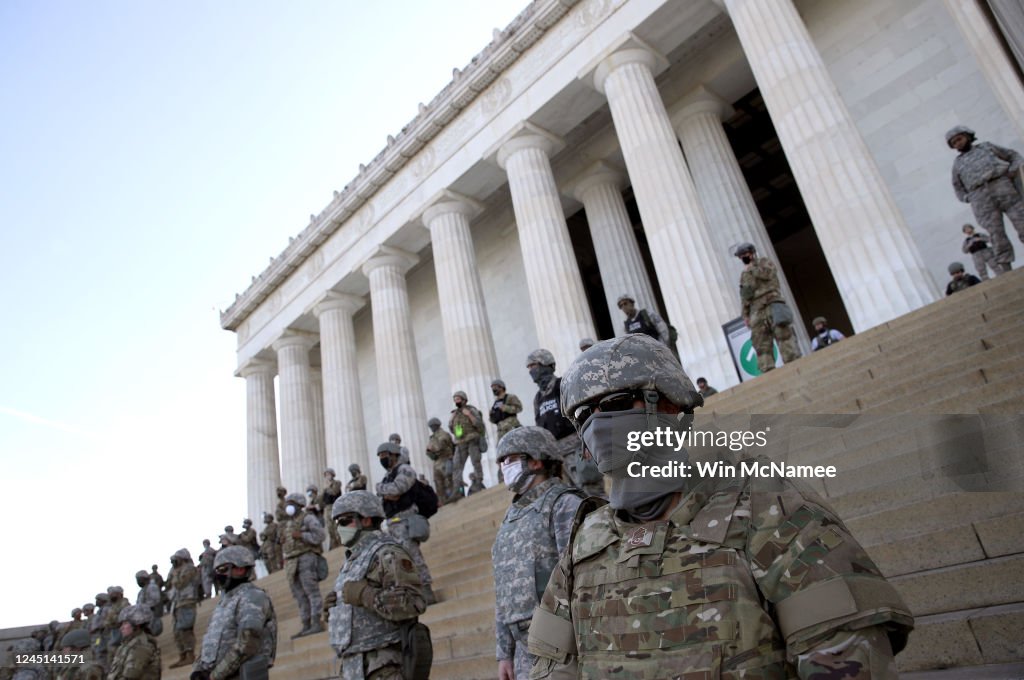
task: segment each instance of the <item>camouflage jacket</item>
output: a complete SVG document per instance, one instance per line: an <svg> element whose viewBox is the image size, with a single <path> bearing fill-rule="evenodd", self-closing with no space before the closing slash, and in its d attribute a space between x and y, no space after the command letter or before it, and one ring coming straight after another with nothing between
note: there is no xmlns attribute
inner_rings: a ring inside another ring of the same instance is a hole
<svg viewBox="0 0 1024 680"><path fill-rule="evenodd" d="M159 680L161 676L161 658L159 649L154 638L143 632L137 632L119 646L113 658L107 680Z"/></svg>
<svg viewBox="0 0 1024 680"><path fill-rule="evenodd" d="M476 407L467 404L464 408L472 413L472 419L464 413L462 408L452 410L449 423L449 430L452 434L456 444L466 443L478 439L484 431L485 425L482 415Z"/></svg>
<svg viewBox="0 0 1024 680"><path fill-rule="evenodd" d="M426 449L427 456L432 460L443 460L452 457L454 452L454 443L451 435L446 431L439 427L436 432L433 432L430 436Z"/></svg>
<svg viewBox="0 0 1024 680"><path fill-rule="evenodd" d="M144 588L140 589L135 604L148 607L153 611L155 617L158 617L158 612L162 614L162 597L159 588L151 579Z"/></svg>
<svg viewBox="0 0 1024 680"><path fill-rule="evenodd" d="M541 678L565 663L577 663L581 678L626 677L710 677L779 678L843 677L865 680L877 668L896 670L883 631L889 633L893 651L900 651L913 622L905 604L836 515L811 492L800 490L786 478L706 478L685 496L666 521L641 524L626 522L607 505L577 519L571 549L562 554L533 620L529 648L540 657L530 676ZM538 621L570 621L576 644L568 652L541 638Z"/></svg>
<svg viewBox="0 0 1024 680"><path fill-rule="evenodd" d="M288 520L289 516L286 511L286 504L283 498L278 500L275 512L275 517L277 521L282 523Z"/></svg>
<svg viewBox="0 0 1024 680"><path fill-rule="evenodd" d="M368 480L366 475L361 474L349 480L349 481L346 485L346 491L363 490L367 489Z"/></svg>
<svg viewBox="0 0 1024 680"><path fill-rule="evenodd" d="M119 626L117 619L121 611L130 604L127 598L121 596L116 602L112 602L103 608L103 627L108 630L116 630Z"/></svg>
<svg viewBox="0 0 1024 680"><path fill-rule="evenodd" d="M343 494L340 480L334 479L321 491L317 501L324 509L325 514L329 514L334 501Z"/></svg>
<svg viewBox="0 0 1024 680"><path fill-rule="evenodd" d="M240 534L238 538L238 544L249 549L255 556L258 553L259 545L256 532L251 526Z"/></svg>
<svg viewBox="0 0 1024 680"><path fill-rule="evenodd" d="M775 265L765 257L757 257L751 265L742 272L740 280L740 295L742 306L742 315L746 318L751 318L752 315L771 303L784 301L780 291L780 285Z"/></svg>
<svg viewBox="0 0 1024 680"><path fill-rule="evenodd" d="M276 554L279 542L279 533L280 525L275 522L269 522L260 534L260 538L262 542L262 554Z"/></svg>
<svg viewBox="0 0 1024 680"><path fill-rule="evenodd" d="M496 655L498 660L513 658L514 642L509 625L530 619L561 553L569 541L573 517L581 502L581 491L566 486L560 479L547 479L515 498L498 530L492 549L492 559L495 578Z"/></svg>
<svg viewBox="0 0 1024 680"><path fill-rule="evenodd" d="M102 666L90 659L87 652L85 664L79 665L74 665L63 668L56 675L56 680L105 680L106 675Z"/></svg>
<svg viewBox="0 0 1024 680"><path fill-rule="evenodd" d="M397 540L379 531L363 532L352 548L346 552L346 560L334 584L334 589L337 594L337 604L329 610L329 641L340 658L358 654L400 642L403 624L416 619L426 608L419 575L409 555ZM343 602L342 594L346 582L366 581L367 586L362 592L360 605L353 605Z"/></svg>
<svg viewBox="0 0 1024 680"><path fill-rule="evenodd" d="M107 605L95 608L93 617L86 617L88 629L91 634L96 634L102 632L105 616L105 612L107 609Z"/></svg>
<svg viewBox="0 0 1024 680"><path fill-rule="evenodd" d="M179 564L172 568L167 577L167 582L173 590L173 596L172 601L175 607L195 605L197 601L197 587L199 583L199 574L195 566L190 561Z"/></svg>
<svg viewBox="0 0 1024 680"><path fill-rule="evenodd" d="M194 666L194 670L211 672L211 680L222 680L236 675L242 664L255 655L262 654L272 667L276 654L277 640L277 621L273 605L266 592L251 582L246 582L236 587L222 595L212 615L202 642L200 657Z"/></svg>
<svg viewBox="0 0 1024 680"><path fill-rule="evenodd" d="M1024 158L1016 151L986 142L973 144L970 149L959 154L954 161L952 172L952 184L957 197L962 202L970 202L970 193L979 189L992 180L1015 175L1024 163Z"/></svg>
<svg viewBox="0 0 1024 680"><path fill-rule="evenodd" d="M199 568L202 573L212 575L217 551L212 546L205 548L199 557Z"/></svg>
<svg viewBox="0 0 1024 680"><path fill-rule="evenodd" d="M324 528L313 515L305 511L301 510L281 525L281 535L280 539L284 559L294 559L308 552L321 553L324 539L326 534ZM293 538L293 532L301 532L301 538Z"/></svg>

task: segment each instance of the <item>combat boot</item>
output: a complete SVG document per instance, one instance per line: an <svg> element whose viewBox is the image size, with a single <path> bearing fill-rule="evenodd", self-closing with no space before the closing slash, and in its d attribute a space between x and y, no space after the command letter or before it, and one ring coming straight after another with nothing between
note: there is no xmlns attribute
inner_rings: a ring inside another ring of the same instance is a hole
<svg viewBox="0 0 1024 680"><path fill-rule="evenodd" d="M307 634L308 635L316 634L322 632L323 630L320 617L317 617L311 621Z"/></svg>
<svg viewBox="0 0 1024 680"><path fill-rule="evenodd" d="M293 640L306 635L309 634L310 624L309 620L302 620L302 629L297 633L291 636Z"/></svg>
<svg viewBox="0 0 1024 680"><path fill-rule="evenodd" d="M182 667L189 666L194 662L194 656L193 652L189 651L180 654L179 659L175 663L170 665L169 668L173 669Z"/></svg>

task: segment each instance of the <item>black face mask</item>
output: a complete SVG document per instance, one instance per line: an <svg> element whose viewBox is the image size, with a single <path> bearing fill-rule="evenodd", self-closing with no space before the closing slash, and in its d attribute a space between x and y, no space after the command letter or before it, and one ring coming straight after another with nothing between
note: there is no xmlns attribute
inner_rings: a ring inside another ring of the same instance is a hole
<svg viewBox="0 0 1024 680"><path fill-rule="evenodd" d="M753 256L749 255L744 255L739 259L745 264L750 264L753 260Z"/></svg>
<svg viewBox="0 0 1024 680"><path fill-rule="evenodd" d="M531 378L534 383L540 385L550 379L554 374L554 366L535 366L529 369L529 373Z"/></svg>
<svg viewBox="0 0 1024 680"><path fill-rule="evenodd" d="M384 456L379 459L381 466L386 470L390 470L392 466L389 456Z"/></svg>
<svg viewBox="0 0 1024 680"><path fill-rule="evenodd" d="M231 577L230 572L225 574L214 574L214 582L221 588L226 591L231 591L236 587L248 581L248 577L238 578Z"/></svg>
<svg viewBox="0 0 1024 680"><path fill-rule="evenodd" d="M429 427L432 433L436 433L440 428L440 425L430 425Z"/></svg>
<svg viewBox="0 0 1024 680"><path fill-rule="evenodd" d="M495 396L499 396L501 392L501 390L499 389L492 389L492 394Z"/></svg>
<svg viewBox="0 0 1024 680"><path fill-rule="evenodd" d="M148 581L142 581L144 580L137 579L137 584L140 588L144 588L148 585Z"/></svg>

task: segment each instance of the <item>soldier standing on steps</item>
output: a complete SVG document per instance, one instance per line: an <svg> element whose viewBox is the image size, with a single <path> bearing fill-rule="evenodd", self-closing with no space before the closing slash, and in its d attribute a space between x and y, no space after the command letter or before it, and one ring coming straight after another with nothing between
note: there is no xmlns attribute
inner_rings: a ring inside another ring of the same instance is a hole
<svg viewBox="0 0 1024 680"><path fill-rule="evenodd" d="M428 419L428 427L431 433L426 449L426 454L433 462L433 472L435 491L439 500L439 505L454 499L451 483L454 449L454 443L450 434L441 428L441 421L435 417Z"/></svg>
<svg viewBox="0 0 1024 680"><path fill-rule="evenodd" d="M323 508L323 512L326 516L329 512L335 500L342 495L341 483L336 478L336 474L333 468L328 467L324 471L324 486L316 503ZM329 549L332 550L340 545L334 523L330 521L330 517L325 517L327 530L329 538Z"/></svg>
<svg viewBox="0 0 1024 680"><path fill-rule="evenodd" d="M185 547L175 552L171 557L172 568L167 577L168 586L173 590L172 611L174 638L180 657L170 668L176 668L190 665L195 661L194 652L195 641L194 630L199 589L201 588L200 577L189 552Z"/></svg>
<svg viewBox="0 0 1024 680"><path fill-rule="evenodd" d="M397 444L389 442L380 445L377 452L380 463L388 472L384 479L377 485L376 492L382 500L382 505L387 521L385 525L387 533L399 541L411 557L419 575L427 604L433 604L435 600L431 585L432 579L429 569L422 554L418 540L413 538L411 523L420 520L412 493L413 486L417 480L415 471L410 465L401 462L401 453Z"/></svg>
<svg viewBox="0 0 1024 680"><path fill-rule="evenodd" d="M345 491L348 492L358 490L366 490L368 481L366 475L362 474L359 464L351 464L348 468L351 478L347 484Z"/></svg>
<svg viewBox="0 0 1024 680"><path fill-rule="evenodd" d="M286 496L286 513L289 519L281 526L281 540L287 580L298 606L302 627L291 639L322 632L320 617L322 602L317 575L318 556L322 553L322 545L325 535L325 530L313 515L305 511L306 499L302 494L294 493Z"/></svg>
<svg viewBox="0 0 1024 680"><path fill-rule="evenodd" d="M246 517L243 521L243 531L239 536L238 545L239 545L249 550L255 558L259 550L259 545L257 535L255 530L252 526L252 520Z"/></svg>
<svg viewBox="0 0 1024 680"><path fill-rule="evenodd" d="M498 680L526 680L535 659L527 651L527 636L534 609L538 604L551 572L568 542L573 518L581 502L582 492L565 485L560 479L561 461L555 449L555 438L541 427L520 427L507 434L498 444L497 461L502 468L506 487L515 495L496 536L492 549L496 607L495 613L496 651L498 663Z"/></svg>
<svg viewBox="0 0 1024 680"><path fill-rule="evenodd" d="M161 655L157 644L150 631L152 612L148 607L134 605L125 607L118 615L119 636L123 639L113 658L107 680L160 680L162 671L161 666Z"/></svg>
<svg viewBox="0 0 1024 680"><path fill-rule="evenodd" d="M611 482L608 505L588 498L576 515L568 548L562 553L534 615L529 634L529 651L539 657L530 678L718 678L726 668L730 677L877 680L898 678L893 653L902 650L914 621L905 604L838 517L818 497L781 477L753 477L743 474L714 477L632 477L628 468L640 459L652 466L689 462L689 455L673 445L646 446L634 453L627 448L626 434L659 432L658 441L676 441L690 425L679 417L703 402L674 356L659 342L638 334L600 342L571 365L563 379L562 406L580 432L587 451Z"/></svg>
<svg viewBox="0 0 1024 680"><path fill-rule="evenodd" d="M366 491L353 491L336 500L330 515L338 526L341 542L346 548L346 559L332 590L325 599L325 608L329 613L329 642L341 660L341 680L403 680L403 638L407 625L425 611L426 604L420 579L411 557L398 541L380 530L386 513L379 498Z"/></svg>
<svg viewBox="0 0 1024 680"><path fill-rule="evenodd" d="M777 341L784 363L790 363L801 356L792 327L793 320L792 313L782 296L775 265L766 258L757 256L755 246L751 243L742 243L734 251L735 256L741 260L745 266L740 279L740 295L744 322L751 329L751 343L757 355L758 367L763 374L775 368L773 341Z"/></svg>
<svg viewBox="0 0 1024 680"><path fill-rule="evenodd" d="M482 484L483 475L481 459L480 440L486 434L481 413L476 407L469 404L467 394L460 390L453 393L453 400L455 407L451 412L449 424L449 429L453 436L456 447L455 452L452 476L452 488L456 488L462 483L465 464L468 458L472 463L473 470Z"/></svg>
<svg viewBox="0 0 1024 680"><path fill-rule="evenodd" d="M264 512L263 518L266 526L260 536L262 542L261 553L262 558L269 573L274 573L283 568L281 557L280 536L279 532L280 526L274 520L274 516L268 512Z"/></svg>
<svg viewBox="0 0 1024 680"><path fill-rule="evenodd" d="M203 599L209 599L213 592L213 565L217 552L213 549L209 539L204 539L203 542L204 549L199 558L199 570L203 593Z"/></svg>

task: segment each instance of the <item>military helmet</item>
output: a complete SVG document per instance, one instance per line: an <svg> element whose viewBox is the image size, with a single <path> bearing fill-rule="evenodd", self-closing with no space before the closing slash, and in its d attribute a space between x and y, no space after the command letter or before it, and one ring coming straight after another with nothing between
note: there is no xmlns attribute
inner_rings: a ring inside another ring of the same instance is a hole
<svg viewBox="0 0 1024 680"><path fill-rule="evenodd" d="M965 270L964 265L960 262L951 262L948 267L948 271L951 275L958 272L964 272Z"/></svg>
<svg viewBox="0 0 1024 680"><path fill-rule="evenodd" d="M360 466L354 463L349 465L348 469L350 472L361 472Z"/></svg>
<svg viewBox="0 0 1024 680"><path fill-rule="evenodd" d="M756 248L753 243L748 242L744 242L736 246L736 247L733 253L735 257L741 257L743 254L756 252Z"/></svg>
<svg viewBox="0 0 1024 680"><path fill-rule="evenodd" d="M263 518L264 522L273 521L274 517L272 513L265 511L263 513Z"/></svg>
<svg viewBox="0 0 1024 680"><path fill-rule="evenodd" d="M286 504L294 504L300 507L304 507L306 504L306 498L301 494L297 493L293 493L287 495L285 499Z"/></svg>
<svg viewBox="0 0 1024 680"><path fill-rule="evenodd" d="M581 351L587 349L595 344L594 338L586 337L579 340L579 347Z"/></svg>
<svg viewBox="0 0 1024 680"><path fill-rule="evenodd" d="M68 632L63 637L61 641L61 646L76 649L83 649L91 646L91 641L89 632L84 629L80 628Z"/></svg>
<svg viewBox="0 0 1024 680"><path fill-rule="evenodd" d="M329 467L324 470L324 474L328 474L328 473L333 476L337 476L335 470L331 467Z"/></svg>
<svg viewBox="0 0 1024 680"><path fill-rule="evenodd" d="M314 493L318 492L318 488L317 485L313 484L309 484L306 488L307 493L310 492L314 492Z"/></svg>
<svg viewBox="0 0 1024 680"><path fill-rule="evenodd" d="M635 303L635 299L632 294L624 293L617 298L616 306L620 308L623 302L627 301Z"/></svg>
<svg viewBox="0 0 1024 680"><path fill-rule="evenodd" d="M528 355L526 362L527 367L534 363L546 366L554 366L556 362L554 356L549 350L541 348L535 350Z"/></svg>
<svg viewBox="0 0 1024 680"><path fill-rule="evenodd" d="M95 604L90 602L83 605L82 609L84 613L89 612L93 612L95 609Z"/></svg>
<svg viewBox="0 0 1024 680"><path fill-rule="evenodd" d="M347 513L354 513L363 517L378 518L385 518L383 506L379 497L365 490L356 490L347 493L336 499L332 507L331 518L335 519Z"/></svg>
<svg viewBox="0 0 1024 680"><path fill-rule="evenodd" d="M976 139L976 134L972 129L962 125L956 125L945 133L945 138L948 146L952 146L951 142L954 137L960 134L964 134L972 140Z"/></svg>
<svg viewBox="0 0 1024 680"><path fill-rule="evenodd" d="M148 580L150 577L150 573L145 570L139 570L135 575L136 580L140 580L144 579Z"/></svg>
<svg viewBox="0 0 1024 680"><path fill-rule="evenodd" d="M83 613L83 612L82 608L74 608L71 613L72 616L79 615Z"/></svg>
<svg viewBox="0 0 1024 680"><path fill-rule="evenodd" d="M553 435L545 428L534 426L525 426L511 430L502 437L497 448L497 459L499 463L505 458L513 454L524 454L535 460L560 460L555 448L556 441Z"/></svg>
<svg viewBox="0 0 1024 680"><path fill-rule="evenodd" d="M97 593L94 599L102 603L106 603L109 602L109 595L105 592L100 592L102 593Z"/></svg>
<svg viewBox="0 0 1024 680"><path fill-rule="evenodd" d="M282 486L279 486L275 488L277 493L285 492L287 491L286 488Z"/></svg>
<svg viewBox="0 0 1024 680"><path fill-rule="evenodd" d="M391 435L390 433L388 440L391 442L400 443L401 441L401 435L397 433L392 433Z"/></svg>
<svg viewBox="0 0 1024 680"><path fill-rule="evenodd" d="M118 623L128 622L136 626L143 626L152 622L152 611L149 607L140 605L130 605L121 610L118 616Z"/></svg>
<svg viewBox="0 0 1024 680"><path fill-rule="evenodd" d="M252 524L252 520L248 518L244 518L243 523L243 527L249 528Z"/></svg>
<svg viewBox="0 0 1024 680"><path fill-rule="evenodd" d="M377 448L377 452L378 456L383 453L399 455L401 454L401 448L396 444L392 442L387 442L380 444Z"/></svg>
<svg viewBox="0 0 1024 680"><path fill-rule="evenodd" d="M822 316L817 316L812 321L812 326L818 325L819 323L823 325L827 325L827 319Z"/></svg>
<svg viewBox="0 0 1024 680"><path fill-rule="evenodd" d="M581 355L570 366L561 381L561 412L578 427L582 425L575 417L577 408L613 393L653 389L675 404L686 409L703 405L703 400L671 351L662 343L644 334L629 334L617 338L601 341Z"/></svg>
<svg viewBox="0 0 1024 680"><path fill-rule="evenodd" d="M236 567L253 567L255 564L252 553L249 549L241 546L231 546L222 549L218 552L214 562L214 569L226 564L230 564Z"/></svg>
<svg viewBox="0 0 1024 680"><path fill-rule="evenodd" d="M224 527L224 532L227 533L232 533L234 532L234 528L232 525L228 525Z"/></svg>
<svg viewBox="0 0 1024 680"><path fill-rule="evenodd" d="M191 555L187 548L181 548L174 553L172 557L176 559L191 560Z"/></svg>
<svg viewBox="0 0 1024 680"><path fill-rule="evenodd" d="M461 397L464 401L468 402L468 397L465 391L460 390L453 393L453 399L459 397Z"/></svg>
<svg viewBox="0 0 1024 680"><path fill-rule="evenodd" d="M491 387L497 386L503 389L506 389L506 385L504 381L498 378L495 378L491 383Z"/></svg>
<svg viewBox="0 0 1024 680"><path fill-rule="evenodd" d="M112 595L115 593L123 595L124 589L120 586L111 586L107 588L108 595Z"/></svg>
<svg viewBox="0 0 1024 680"><path fill-rule="evenodd" d="M433 417L429 419L427 423L429 427L438 426L438 428L441 424L441 422L438 418L434 417ZM351 466L350 469L351 471Z"/></svg>

